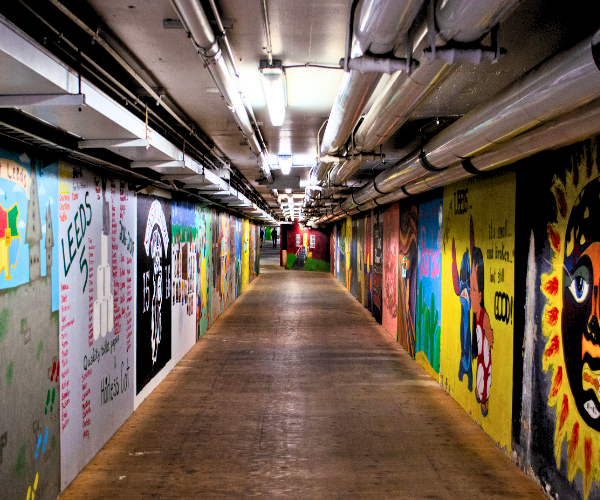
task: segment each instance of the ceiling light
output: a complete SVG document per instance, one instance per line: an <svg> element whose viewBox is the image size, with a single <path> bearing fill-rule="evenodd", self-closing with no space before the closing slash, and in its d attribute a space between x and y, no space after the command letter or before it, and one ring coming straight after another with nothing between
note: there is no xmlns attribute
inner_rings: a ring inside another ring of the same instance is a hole
<svg viewBox="0 0 600 500"><path fill-rule="evenodd" d="M292 162L292 155L280 155L278 156L279 160L279 165L281 169L283 175L287 175L291 172Z"/></svg>
<svg viewBox="0 0 600 500"><path fill-rule="evenodd" d="M285 74L283 69L281 60L273 60L273 64L269 65L267 60L261 60L259 70L261 73L261 81L265 98L269 112L271 122L273 126L280 126L283 124L285 117L286 99Z"/></svg>
<svg viewBox="0 0 600 500"><path fill-rule="evenodd" d="M292 194L292 189L290 188L286 188L285 190L286 194Z"/></svg>

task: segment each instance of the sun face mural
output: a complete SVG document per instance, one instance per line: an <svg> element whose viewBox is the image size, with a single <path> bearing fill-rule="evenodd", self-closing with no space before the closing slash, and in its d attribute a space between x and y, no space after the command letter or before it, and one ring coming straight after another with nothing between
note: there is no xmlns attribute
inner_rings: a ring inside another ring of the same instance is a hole
<svg viewBox="0 0 600 500"><path fill-rule="evenodd" d="M541 288L548 301L545 307L542 323L544 335L548 338L543 358L543 369L552 371L552 381L547 404L556 409L554 444L556 462L560 467L562 443L567 440L568 479L572 482L579 470L583 476L583 495L588 498L592 480L598 481L600 477L600 339L598 292L600 281L600 228L597 221L600 211L600 177L595 159L597 148L595 143L573 165L572 172L563 180L555 176L552 187L556 201L558 221L548 224L548 237L553 251L552 272L542 276Z"/></svg>

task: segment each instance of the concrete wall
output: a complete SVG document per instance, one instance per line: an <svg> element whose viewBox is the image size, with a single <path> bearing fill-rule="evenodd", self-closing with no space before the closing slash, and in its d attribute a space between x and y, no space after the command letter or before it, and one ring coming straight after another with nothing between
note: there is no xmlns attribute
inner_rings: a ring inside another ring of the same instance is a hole
<svg viewBox="0 0 600 500"><path fill-rule="evenodd" d="M168 193L136 194L134 186L118 178L106 178L84 167L64 162L51 163L40 153L10 149L14 144L0 144L0 374L0 499L24 498L53 499L61 492L242 291L257 276L259 268L259 226L224 212L216 212L192 203L171 200Z"/></svg>
<svg viewBox="0 0 600 500"><path fill-rule="evenodd" d="M600 498L600 335L598 297L600 261L600 181L596 138L553 152L542 153L503 170L476 176L441 189L338 222L333 233L334 274L391 334L395 335L406 350L464 409L501 448L554 498ZM353 250L360 253L364 270L356 288L352 287Z"/></svg>

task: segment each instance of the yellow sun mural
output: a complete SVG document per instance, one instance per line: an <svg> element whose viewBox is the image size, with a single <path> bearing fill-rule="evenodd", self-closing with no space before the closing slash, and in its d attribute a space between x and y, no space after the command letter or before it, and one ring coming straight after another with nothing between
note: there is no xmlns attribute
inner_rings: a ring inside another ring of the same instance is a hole
<svg viewBox="0 0 600 500"><path fill-rule="evenodd" d="M592 481L600 480L600 334L598 302L598 290L600 271L600 180L597 162L597 142L587 144L572 161L572 169L564 178L554 177L552 187L557 209L556 221L548 224L548 237L553 253L551 272L542 275L541 288L547 300L542 320L542 328L547 340L543 357L543 369L552 371L551 385L548 397L548 405L555 408L556 416L554 447L557 467L560 467L562 442L567 441L568 480L573 481L578 471L583 475L583 497L588 498Z"/></svg>

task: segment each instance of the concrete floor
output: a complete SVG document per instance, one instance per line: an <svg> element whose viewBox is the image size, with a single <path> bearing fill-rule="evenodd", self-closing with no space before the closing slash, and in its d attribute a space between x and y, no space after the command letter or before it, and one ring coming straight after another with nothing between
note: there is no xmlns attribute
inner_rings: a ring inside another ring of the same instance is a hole
<svg viewBox="0 0 600 500"><path fill-rule="evenodd" d="M270 498L441 498L445 499L546 498L534 483L509 460L468 416L400 347L331 274L282 271L267 241L261 256L263 272L213 326L62 494L62 499L131 498L241 498L259 496Z"/></svg>

